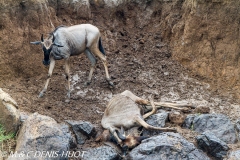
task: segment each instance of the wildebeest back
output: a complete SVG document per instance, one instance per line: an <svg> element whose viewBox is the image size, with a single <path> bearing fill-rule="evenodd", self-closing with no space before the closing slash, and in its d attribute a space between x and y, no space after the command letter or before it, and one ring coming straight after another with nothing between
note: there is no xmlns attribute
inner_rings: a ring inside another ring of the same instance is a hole
<svg viewBox="0 0 240 160"><path fill-rule="evenodd" d="M128 97L119 94L112 98L108 104L103 116L102 121L102 126L107 129L110 126L120 127L122 126L126 129L127 129L134 126L133 125L134 123L137 127L138 126L135 122L135 120L131 117L138 116L142 117L140 111L140 109L134 101Z"/></svg>

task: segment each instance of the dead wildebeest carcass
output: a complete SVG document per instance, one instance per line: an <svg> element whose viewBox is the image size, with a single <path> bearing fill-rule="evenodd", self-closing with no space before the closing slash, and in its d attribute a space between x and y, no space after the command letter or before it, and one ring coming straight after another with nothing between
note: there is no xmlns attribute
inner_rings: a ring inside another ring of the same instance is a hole
<svg viewBox="0 0 240 160"><path fill-rule="evenodd" d="M68 91L67 96L70 97L70 75L69 60L70 56L78 55L84 52L90 61L91 65L89 76L86 84L90 84L92 77L93 72L96 64L96 60L95 56L99 57L102 61L105 69L106 75L106 79L111 86L114 84L110 81L110 77L108 71L107 62L104 50L101 41L100 32L98 28L90 24L82 24L80 25L76 25L68 27L66 26L61 26L57 27L54 31L49 34L50 36L46 39L43 38L43 34L41 37L41 41L31 42L33 44L42 44L42 49L44 53L44 57L43 64L46 65L50 65L47 80L43 90L40 92L39 97L42 97L46 91L55 65L55 60L59 60L64 59L65 61L65 68L66 78L68 82Z"/></svg>
<svg viewBox="0 0 240 160"><path fill-rule="evenodd" d="M148 137L143 137L132 134L125 136L123 129L128 130L132 128L137 128L142 126L147 129L158 130L168 132L177 132L176 128L165 128L155 127L148 124L143 120L156 112L157 108L164 107L176 109L186 112L190 111L193 106L189 105L185 105L173 103L158 102L154 102L150 98L150 102L135 95L127 90L111 99L106 108L101 123L105 130L102 135L97 138L97 141L101 140L106 141L113 138L121 147L125 148L132 148L139 144L143 139ZM142 114L141 110L137 104L145 105L145 111L153 110L145 114Z"/></svg>

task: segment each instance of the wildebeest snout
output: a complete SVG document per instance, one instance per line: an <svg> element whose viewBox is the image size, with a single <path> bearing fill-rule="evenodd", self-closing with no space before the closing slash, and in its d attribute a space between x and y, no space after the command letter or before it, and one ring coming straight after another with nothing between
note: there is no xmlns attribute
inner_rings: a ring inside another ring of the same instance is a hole
<svg viewBox="0 0 240 160"><path fill-rule="evenodd" d="M43 64L46 66L48 66L50 64L50 60L43 60Z"/></svg>

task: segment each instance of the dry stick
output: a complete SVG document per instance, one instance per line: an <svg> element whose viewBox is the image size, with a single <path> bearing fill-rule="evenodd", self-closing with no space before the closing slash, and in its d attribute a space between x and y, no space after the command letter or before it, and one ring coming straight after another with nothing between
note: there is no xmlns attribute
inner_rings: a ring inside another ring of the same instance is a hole
<svg viewBox="0 0 240 160"><path fill-rule="evenodd" d="M186 107L194 109L195 107L193 105L187 104L181 104L166 102L155 102L153 103L158 106L171 107L169 108L175 107L179 108L180 107L181 108Z"/></svg>
<svg viewBox="0 0 240 160"><path fill-rule="evenodd" d="M193 109L196 108L192 105L186 104L180 104L165 102L155 102L153 103L157 106L156 108L158 109L162 107L170 108L178 110L187 111L191 110L189 108ZM151 107L148 103L148 105L146 105L146 109L149 110L153 109L152 108L152 105Z"/></svg>

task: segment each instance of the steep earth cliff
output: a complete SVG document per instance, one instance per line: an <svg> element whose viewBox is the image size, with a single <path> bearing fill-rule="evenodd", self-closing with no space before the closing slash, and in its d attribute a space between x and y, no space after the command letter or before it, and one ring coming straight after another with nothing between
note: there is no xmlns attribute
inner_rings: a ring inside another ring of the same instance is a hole
<svg viewBox="0 0 240 160"><path fill-rule="evenodd" d="M157 43L162 40L168 48L172 57L191 70L193 74L202 80L209 82L215 89L221 89L221 92L231 92L239 100L239 39L239 1L215 0L195 0L191 1L175 0L147 0L143 1L131 0L114 1L100 0L65 0L61 1L47 0L21 0L3 1L0 2L1 15L0 20L0 38L1 50L0 74L2 84L7 79L13 79L23 77L27 79L40 75L44 70L42 65L39 60L42 56L38 47L29 45L29 41L39 40L41 33L47 34L55 27L59 25L70 25L82 23L91 23L98 26L103 33L103 37L105 45L110 54L121 51L126 48L131 55L134 52L138 52L139 46L144 46L142 52L148 52L154 56L162 46Z"/></svg>

